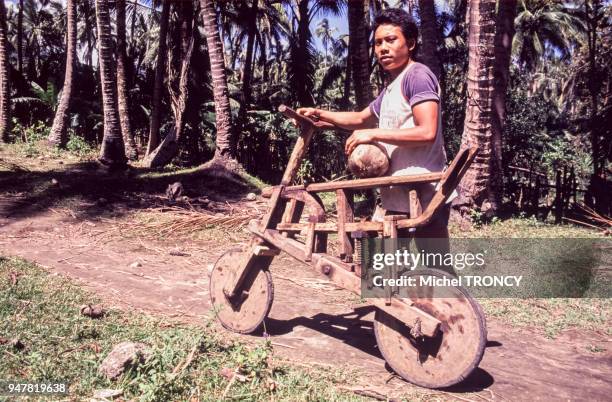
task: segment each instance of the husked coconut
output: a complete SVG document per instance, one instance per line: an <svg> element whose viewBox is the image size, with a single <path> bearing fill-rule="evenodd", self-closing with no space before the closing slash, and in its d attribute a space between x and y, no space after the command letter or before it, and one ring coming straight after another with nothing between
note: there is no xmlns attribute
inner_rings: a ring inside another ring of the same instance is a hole
<svg viewBox="0 0 612 402"><path fill-rule="evenodd" d="M389 159L387 153L380 145L374 144L358 144L348 158L348 166L350 171L356 176L360 178L382 177L388 171L389 165Z"/></svg>

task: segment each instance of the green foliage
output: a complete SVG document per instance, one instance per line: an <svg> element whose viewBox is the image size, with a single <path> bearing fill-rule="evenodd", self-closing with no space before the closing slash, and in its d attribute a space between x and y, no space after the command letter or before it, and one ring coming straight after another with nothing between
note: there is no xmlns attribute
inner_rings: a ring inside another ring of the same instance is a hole
<svg viewBox="0 0 612 402"><path fill-rule="evenodd" d="M560 168L572 166L583 187L596 166L610 167L610 120L612 112L604 90L610 87L610 21L612 6L606 2L526 0L518 2L512 61L512 78L508 92L506 131L503 140L503 164L537 169L550 175ZM226 53L226 70L238 159L250 174L270 183L279 182L297 135L295 127L276 111L279 103L297 107L313 101L319 107L331 110L355 110L352 88L345 88L350 35L340 31L331 16L346 18L346 1L312 0L308 2L258 2L257 15L253 14L250 2L228 1L219 10L220 31ZM35 127L41 120L50 126L65 73L65 12L61 1L26 1L24 11L24 63L22 71L12 71L12 106L17 125L12 135L23 142L27 156L37 155L35 133L24 133L24 127ZM464 130L466 98L466 72L468 61L466 1L451 1L437 6L438 56L443 66L440 82L443 91L442 118L447 154L453 157L459 148ZM96 43L95 7L92 1L77 2L79 63L75 73L70 127L74 132L67 149L81 156L91 154L100 143L103 125L99 73L94 58ZM159 13L149 8L128 4L129 116L140 147L147 143L159 39ZM189 93L181 155L174 162L181 166L195 166L210 159L215 151L216 124L207 46L201 31L197 29L188 81ZM308 156L309 163L301 167L300 180L325 181L345 174L346 159L343 150L344 134L337 132L321 132L313 138ZM16 60L18 2L8 2L7 7L11 62ZM174 123L173 102L166 97L162 103L162 137ZM243 105L243 75L247 64L252 67L249 105ZM371 81L376 93L383 85L380 69L371 55ZM169 32L180 31L181 13L173 1ZM368 16L371 22L374 11L393 6L392 1L373 2ZM601 155L592 161L591 132L599 139ZM504 175L508 195L516 190L511 172L507 170ZM250 32L255 45L251 60L246 60ZM590 17L586 16L586 4L591 4ZM321 40L321 46L315 47L315 35ZM588 50L594 45L595 54L592 58ZM586 40L590 34L595 43Z"/></svg>
<svg viewBox="0 0 612 402"><path fill-rule="evenodd" d="M89 144L81 137L77 135L73 130L69 130L69 139L66 145L66 149L72 153L78 156L82 157L90 155L96 152L94 148Z"/></svg>
<svg viewBox="0 0 612 402"><path fill-rule="evenodd" d="M11 137L15 139L16 145L21 151L25 157L29 158L37 156L40 154L40 142L47 139L51 128L43 122L39 121L30 126L22 126L14 117L11 133Z"/></svg>

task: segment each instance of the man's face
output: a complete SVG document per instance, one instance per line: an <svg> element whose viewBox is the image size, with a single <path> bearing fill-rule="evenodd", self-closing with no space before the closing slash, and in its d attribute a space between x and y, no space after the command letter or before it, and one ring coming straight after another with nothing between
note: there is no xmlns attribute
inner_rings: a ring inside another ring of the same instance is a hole
<svg viewBox="0 0 612 402"><path fill-rule="evenodd" d="M375 53L379 63L386 71L393 71L399 69L403 69L410 59L410 52L414 47L415 43L407 43L406 39L401 31L400 27L393 25L385 24L379 26L376 30L374 40Z"/></svg>

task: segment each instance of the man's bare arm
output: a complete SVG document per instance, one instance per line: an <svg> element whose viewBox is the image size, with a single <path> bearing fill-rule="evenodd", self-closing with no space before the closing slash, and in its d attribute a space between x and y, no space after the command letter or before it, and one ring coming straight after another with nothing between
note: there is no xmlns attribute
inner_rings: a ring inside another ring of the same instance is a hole
<svg viewBox="0 0 612 402"><path fill-rule="evenodd" d="M390 129L368 129L355 131L346 141L345 150L349 155L357 145L377 141L400 146L409 147L416 147L426 145L432 143L435 139L438 127L438 120L439 106L437 102L433 101L426 101L413 106L413 112L415 127L410 128Z"/></svg>
<svg viewBox="0 0 612 402"><path fill-rule="evenodd" d="M318 118L318 119L351 131L375 127L377 119L375 115L371 111L369 107L368 107L358 112L335 112L313 108L301 108L297 109L297 112L305 116Z"/></svg>

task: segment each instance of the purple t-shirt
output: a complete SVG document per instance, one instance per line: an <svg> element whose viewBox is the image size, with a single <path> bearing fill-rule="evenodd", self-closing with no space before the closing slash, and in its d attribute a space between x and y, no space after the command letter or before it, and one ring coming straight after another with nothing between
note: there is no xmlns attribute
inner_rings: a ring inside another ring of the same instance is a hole
<svg viewBox="0 0 612 402"><path fill-rule="evenodd" d="M439 102L440 98L438 94L438 80L432 71L426 65L416 62L405 75L402 81L402 93L407 100L411 107L424 101L434 101ZM370 109L377 117L380 117L380 110L383 97L386 91L383 89L378 96L370 105Z"/></svg>
<svg viewBox="0 0 612 402"><path fill-rule="evenodd" d="M438 80L428 67L420 63L412 63L407 66L396 78L383 89L377 99L370 104L371 112L378 118L378 128L383 129L408 129L415 126L413 107L418 104L427 101L440 102ZM379 141L389 155L390 163L388 174L394 176L421 174L443 171L446 161L442 132L440 111L438 115L438 123L436 135L432 142L416 146L400 146ZM436 187L435 183L424 185L400 186L384 187L380 189L383 208L388 210L409 212L408 202L410 189L417 189L422 205L425 209L435 193Z"/></svg>

